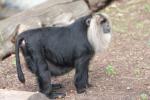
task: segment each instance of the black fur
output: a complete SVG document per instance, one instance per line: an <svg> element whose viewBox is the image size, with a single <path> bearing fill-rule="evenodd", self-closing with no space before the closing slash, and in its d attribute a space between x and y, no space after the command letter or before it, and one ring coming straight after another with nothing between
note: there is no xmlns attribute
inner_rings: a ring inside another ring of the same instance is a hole
<svg viewBox="0 0 150 100"><path fill-rule="evenodd" d="M40 89L40 91L51 98L55 98L62 94L58 93L54 93L52 89L51 78L53 76L63 75L64 74L75 68L76 72L75 73L75 82L74 82L78 93L86 92L85 91L86 87L90 86L89 85L88 80L88 68L89 62L93 56L94 54L94 50L92 46L90 44L87 38L87 34L88 26L86 23L87 19L92 17L93 16L89 15L79 19L72 24L68 26L64 27L49 27L30 30L24 32L17 37L16 44L16 60L18 77L20 81L24 83L25 79L21 68L19 57L19 48L21 48L27 64L30 70L35 74L36 74ZM26 45L22 46L21 45L21 44L24 39Z"/></svg>

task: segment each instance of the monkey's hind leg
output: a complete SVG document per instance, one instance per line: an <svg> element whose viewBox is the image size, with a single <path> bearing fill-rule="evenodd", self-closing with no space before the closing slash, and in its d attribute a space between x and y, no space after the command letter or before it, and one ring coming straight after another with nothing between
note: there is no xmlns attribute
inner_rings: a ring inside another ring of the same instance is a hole
<svg viewBox="0 0 150 100"><path fill-rule="evenodd" d="M36 66L30 51L28 49L26 45L22 46L21 45L21 50L27 65L31 72L35 74L37 70Z"/></svg>
<svg viewBox="0 0 150 100"><path fill-rule="evenodd" d="M63 93L58 93L53 91L53 86L55 86L51 84L51 74L49 70L48 69L48 65L43 55L39 54L41 53L36 51L34 53L34 57L36 64L37 68L37 72L36 74L39 85L40 91L41 92L43 93L51 99L55 99L61 97L65 97L65 94Z"/></svg>

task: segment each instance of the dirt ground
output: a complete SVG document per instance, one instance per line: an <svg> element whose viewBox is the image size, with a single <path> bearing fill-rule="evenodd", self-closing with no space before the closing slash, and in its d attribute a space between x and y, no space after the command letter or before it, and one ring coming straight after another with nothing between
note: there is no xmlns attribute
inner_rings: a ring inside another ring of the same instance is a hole
<svg viewBox="0 0 150 100"><path fill-rule="evenodd" d="M73 77L74 71L66 75L59 77L54 78L51 80L55 83L61 83L66 87L60 90L61 91L66 92L67 96L66 96L65 100L150 100L150 42L150 0L123 0L115 3L111 6L107 8L104 12L107 13L112 21L113 29L113 37L112 42L108 50L102 53L96 55L90 65L90 82L93 86L87 90L87 93L78 95L75 91L75 88L73 84ZM34 75L32 75L24 66L24 71L26 79L26 84L24 85L19 82L17 78L16 71L14 54L11 57L0 63L0 88L3 89L24 90L27 91L38 91L38 90Z"/></svg>

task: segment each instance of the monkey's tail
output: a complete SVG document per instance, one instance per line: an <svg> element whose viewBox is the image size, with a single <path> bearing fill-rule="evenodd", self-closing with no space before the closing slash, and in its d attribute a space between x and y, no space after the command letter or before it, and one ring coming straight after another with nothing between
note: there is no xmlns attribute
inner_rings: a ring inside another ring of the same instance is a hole
<svg viewBox="0 0 150 100"><path fill-rule="evenodd" d="M20 62L19 49L21 44L24 39L22 34L18 36L16 40L15 48L16 58L16 63L17 71L18 79L21 81L19 82L25 83L25 78L23 73L22 70Z"/></svg>

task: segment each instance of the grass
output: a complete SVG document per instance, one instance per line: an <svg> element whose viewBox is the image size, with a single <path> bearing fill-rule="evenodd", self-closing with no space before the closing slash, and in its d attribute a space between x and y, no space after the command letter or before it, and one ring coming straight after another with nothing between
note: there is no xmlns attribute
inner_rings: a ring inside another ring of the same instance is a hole
<svg viewBox="0 0 150 100"><path fill-rule="evenodd" d="M148 100L148 95L144 93L143 92L140 96L140 100Z"/></svg>
<svg viewBox="0 0 150 100"><path fill-rule="evenodd" d="M106 74L110 76L113 76L117 74L115 73L117 73L115 68L113 66L109 65L105 68L105 70Z"/></svg>
<svg viewBox="0 0 150 100"><path fill-rule="evenodd" d="M150 14L150 4L145 4L144 7L145 12L149 12Z"/></svg>
<svg viewBox="0 0 150 100"><path fill-rule="evenodd" d="M2 44L2 42L4 39L1 33L0 34L0 44Z"/></svg>
<svg viewBox="0 0 150 100"><path fill-rule="evenodd" d="M141 74L141 70L138 68L137 67L134 71L134 73L136 76L136 77L140 75Z"/></svg>
<svg viewBox="0 0 150 100"><path fill-rule="evenodd" d="M143 29L144 27L144 23L140 22L138 24L137 22L136 28L139 29Z"/></svg>
<svg viewBox="0 0 150 100"><path fill-rule="evenodd" d="M12 65L16 65L16 59L14 59L16 58L12 59Z"/></svg>

